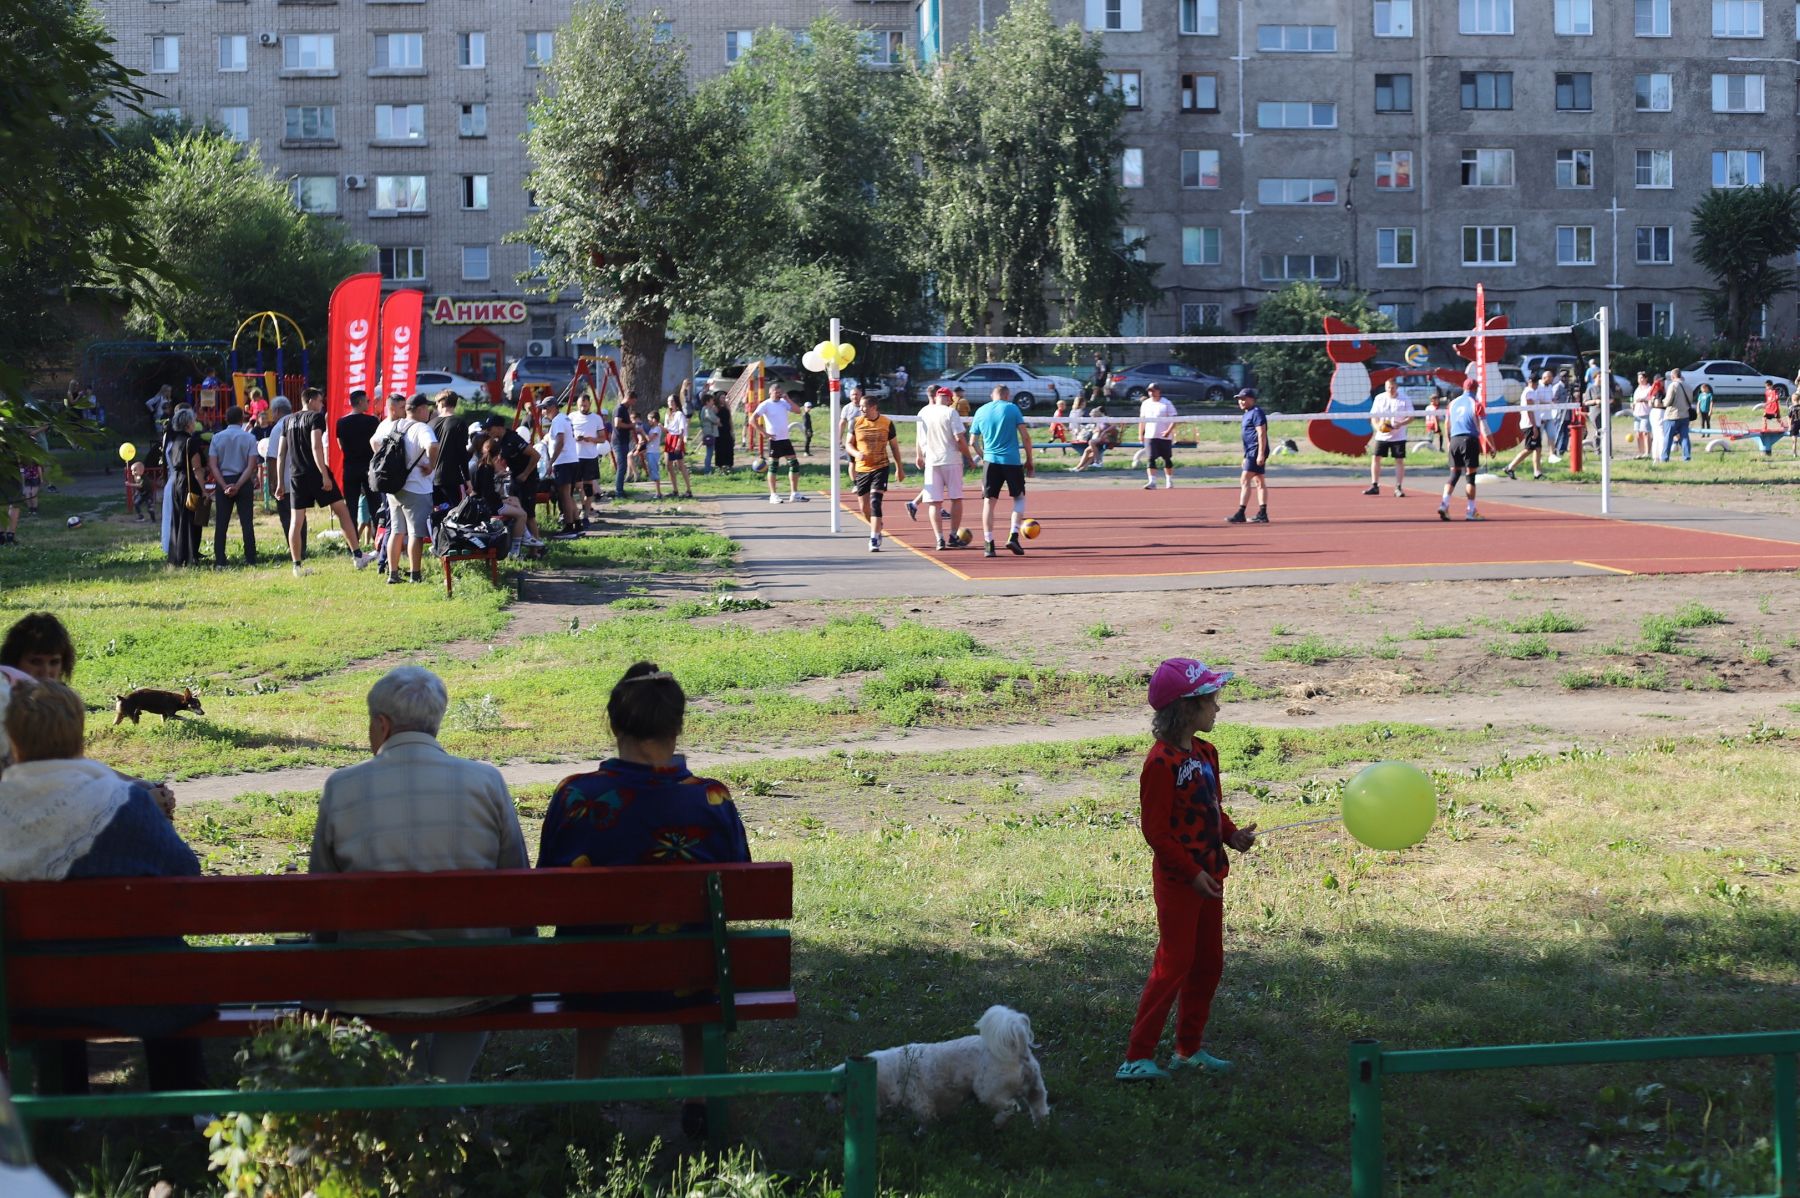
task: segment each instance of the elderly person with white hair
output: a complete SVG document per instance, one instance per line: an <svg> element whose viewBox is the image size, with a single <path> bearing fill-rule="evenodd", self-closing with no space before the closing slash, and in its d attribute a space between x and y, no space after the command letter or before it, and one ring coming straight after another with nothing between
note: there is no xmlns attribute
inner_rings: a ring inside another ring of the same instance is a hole
<svg viewBox="0 0 1800 1198"><path fill-rule="evenodd" d="M310 855L310 872L417 871L526 868L529 864L517 813L504 779L494 766L449 755L436 738L448 704L446 686L433 672L406 665L390 671L372 687L367 699L372 760L335 771L324 784ZM440 1033L412 1038L413 1062L427 1074L453 1082L467 1081L487 1033ZM436 998L394 1001L346 1001L332 1006L350 1014L442 1015L477 1011L504 999ZM506 936L507 930L495 928L342 934L340 940L405 938L425 941Z"/></svg>

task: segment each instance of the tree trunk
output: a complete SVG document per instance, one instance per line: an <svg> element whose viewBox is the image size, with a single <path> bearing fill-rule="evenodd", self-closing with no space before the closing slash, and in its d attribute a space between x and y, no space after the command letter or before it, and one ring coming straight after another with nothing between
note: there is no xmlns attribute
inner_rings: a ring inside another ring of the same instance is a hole
<svg viewBox="0 0 1800 1198"><path fill-rule="evenodd" d="M628 394L635 392L645 404L661 405L663 370L667 344L667 321L655 321L628 321L620 324L620 366L623 384Z"/></svg>

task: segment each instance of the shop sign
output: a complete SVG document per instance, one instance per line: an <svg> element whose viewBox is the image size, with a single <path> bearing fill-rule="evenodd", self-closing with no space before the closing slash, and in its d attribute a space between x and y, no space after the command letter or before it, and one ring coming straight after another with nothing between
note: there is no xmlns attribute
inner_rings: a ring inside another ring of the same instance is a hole
<svg viewBox="0 0 1800 1198"><path fill-rule="evenodd" d="M460 300L441 295L434 303L431 310L431 320L434 325L519 324L527 321L527 305L522 301L474 300Z"/></svg>

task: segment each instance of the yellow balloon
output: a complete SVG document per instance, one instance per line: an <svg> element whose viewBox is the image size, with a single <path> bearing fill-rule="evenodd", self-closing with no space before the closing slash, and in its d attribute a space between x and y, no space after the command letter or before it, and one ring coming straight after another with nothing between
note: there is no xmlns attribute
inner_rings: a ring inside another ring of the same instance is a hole
<svg viewBox="0 0 1800 1198"><path fill-rule="evenodd" d="M855 347L848 343L841 343L837 346L836 357L836 365L840 370L848 368L854 360L856 355Z"/></svg>
<svg viewBox="0 0 1800 1198"><path fill-rule="evenodd" d="M122 461L129 463L133 461L137 455L136 447L133 443L128 442L122 444L119 448L118 453Z"/></svg>
<svg viewBox="0 0 1800 1198"><path fill-rule="evenodd" d="M1412 847L1427 837L1436 813L1436 790L1428 775L1408 763L1388 761L1368 765L1347 783L1343 794L1343 817L1347 830L1363 845L1377 850L1398 850Z"/></svg>
<svg viewBox="0 0 1800 1198"><path fill-rule="evenodd" d="M821 359L829 362L835 358L837 350L836 345L829 341L822 341L815 346L813 352L817 353Z"/></svg>

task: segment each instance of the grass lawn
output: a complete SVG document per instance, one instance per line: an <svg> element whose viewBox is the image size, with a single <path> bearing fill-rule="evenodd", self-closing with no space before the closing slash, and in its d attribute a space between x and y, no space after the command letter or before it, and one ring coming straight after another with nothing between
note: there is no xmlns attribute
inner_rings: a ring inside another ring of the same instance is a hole
<svg viewBox="0 0 1800 1198"><path fill-rule="evenodd" d="M883 1192L930 1198L999 1198L1003 1195L1329 1195L1347 1190L1345 1044L1362 1035L1402 1048L1792 1028L1800 979L1791 931L1800 915L1800 831L1791 817L1796 741L1778 733L1496 761L1488 735L1375 724L1294 734L1226 725L1217 733L1233 814L1268 826L1331 811L1334 781L1377 757L1439 764L1440 821L1426 844L1402 854L1364 851L1331 826L1274 837L1234 863L1227 908L1227 970L1210 1029L1213 1050L1239 1063L1237 1075L1129 1089L1111 1080L1155 938L1145 847L1136 826L1135 783L1144 737L951 753L771 760L728 771L759 857L796 864L795 970L803 1017L743 1033L733 1056L741 1068L818 1067L877 1046L961 1036L989 1003L1004 1002L1031 1015L1054 1113L1041 1129L1019 1119L998 1133L973 1105L922 1135L901 1115L883 1123ZM1386 1087L1390 1193L1493 1196L1767 1192L1772 1171L1766 1063L1705 1062L1489 1072L1396 1079ZM315 797L283 794L183 810L178 822L215 870L265 870L304 857ZM573 1141L603 1160L614 1126L578 1111L495 1113L507 1157L477 1159L470 1192L569 1195L565 1148ZM775 1166L803 1174L835 1167L838 1123L819 1104L794 1098L740 1106L747 1141ZM568 1036L499 1035L481 1061L487 1076L558 1076L570 1060ZM619 1071L673 1070L671 1038L646 1032L616 1049ZM532 841L547 798L541 789L519 796ZM163 1151L167 1169L199 1171L197 1145Z"/></svg>

